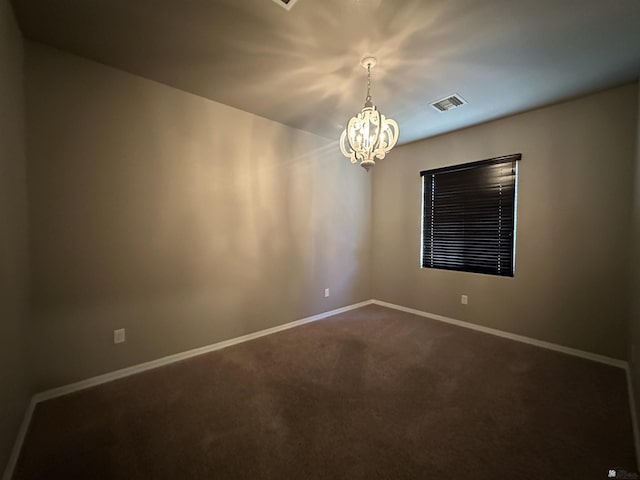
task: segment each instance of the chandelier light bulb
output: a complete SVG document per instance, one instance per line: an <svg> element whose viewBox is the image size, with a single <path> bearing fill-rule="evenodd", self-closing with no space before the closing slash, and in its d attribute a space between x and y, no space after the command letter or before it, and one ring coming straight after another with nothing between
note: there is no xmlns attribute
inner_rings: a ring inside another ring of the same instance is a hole
<svg viewBox="0 0 640 480"><path fill-rule="evenodd" d="M373 57L365 57L361 62L362 66L367 69L367 95L364 106L360 113L350 119L340 138L340 147L342 154L354 163L360 162L361 166L367 171L375 165L375 160L383 159L388 152L394 147L398 140L399 130L397 123L393 120L387 118L377 110L377 107L373 104L370 92L371 88L371 68L375 67L377 60Z"/></svg>

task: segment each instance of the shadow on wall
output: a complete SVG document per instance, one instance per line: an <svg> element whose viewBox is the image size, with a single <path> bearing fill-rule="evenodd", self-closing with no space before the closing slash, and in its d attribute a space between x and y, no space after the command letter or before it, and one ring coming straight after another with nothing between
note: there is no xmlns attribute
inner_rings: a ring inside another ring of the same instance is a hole
<svg viewBox="0 0 640 480"><path fill-rule="evenodd" d="M505 113L493 104L500 99L519 105L519 110L532 108L537 101L520 88L512 89L531 76L538 76L543 85L559 73L545 70L548 58L531 48L532 35L542 52L556 50L550 40L540 39L539 32L524 25L523 19L540 19L552 32L565 31L568 38L573 34L572 25L561 24L574 7L570 5L551 5L560 14L555 18L548 19L543 8L510 6L499 10L483 3L409 0L330 0L310 5L299 3L288 17L267 14L256 3L225 0L216 6L243 20L242 37L232 34L221 36L222 44L210 41L210 26L195 19L203 41L193 49L198 60L187 58L178 66L194 79L206 79L210 86L196 82L192 87L203 94L310 131L322 132L329 138L337 137L349 118L362 107L365 99L366 75L359 63L366 54L376 56L380 60L374 71L373 95L376 102L387 115L400 120L405 137L415 140L425 135L415 124L429 120L447 125L452 116L469 115L468 125L487 118L478 116L482 110L491 112L492 119ZM452 93L452 85L470 85L460 80L471 78L480 86L508 65L510 74L502 79L505 91L488 99L476 98L478 110L457 112L447 117L425 115L426 103ZM256 78L254 84L232 83L232 78ZM513 45L512 49L499 48L506 43ZM321 111L321 115L308 115L309 111ZM231 31L238 26L220 26ZM251 99L251 103L242 103L241 98ZM561 75L557 79L561 85L564 80ZM298 105L307 105L303 112Z"/></svg>
<svg viewBox="0 0 640 480"><path fill-rule="evenodd" d="M380 61L375 70L374 96L382 105L400 87L404 92L411 85L421 86L432 76L427 70L437 56L446 55L445 51L431 52L426 59L422 48L429 38L438 35L438 26L447 13L443 5L431 8L427 17L418 0L406 2L401 9L393 2L347 0L337 4L325 3L314 6L314 18L300 17L286 29L273 27L276 36L275 41L266 45L259 37L230 38L224 48L237 52L233 66L235 72L251 71L253 66L250 61L244 64L245 59L258 58L267 64L286 65L286 76L280 71L267 70L253 86L238 85L237 90L228 92L231 97L246 94L260 99L255 108L267 117L297 111L293 106L301 104L317 105L321 102L323 115L320 119L306 114L301 118L291 117L284 121L289 124L300 125L311 131L321 131L326 122L325 113L332 115L331 121L338 135L354 109L360 109L365 100L366 76L359 62L366 55L376 56ZM261 94L264 90L271 91L287 91L292 93L277 100ZM242 13L255 16L256 24L265 21L254 10ZM326 31L336 32L330 40L334 43L327 49ZM404 109L416 108L414 102L406 102ZM409 45L420 46L419 51L407 49ZM391 110L388 115L393 116L399 111Z"/></svg>

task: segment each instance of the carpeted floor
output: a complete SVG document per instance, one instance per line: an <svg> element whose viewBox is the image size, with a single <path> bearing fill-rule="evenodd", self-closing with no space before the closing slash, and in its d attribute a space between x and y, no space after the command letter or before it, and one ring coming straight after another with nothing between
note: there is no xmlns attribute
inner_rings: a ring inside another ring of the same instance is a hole
<svg viewBox="0 0 640 480"><path fill-rule="evenodd" d="M605 479L611 467L636 472L625 375L623 370L380 307L370 306L46 402L37 407L14 478L22 480L67 479L216 479L390 479Z"/></svg>

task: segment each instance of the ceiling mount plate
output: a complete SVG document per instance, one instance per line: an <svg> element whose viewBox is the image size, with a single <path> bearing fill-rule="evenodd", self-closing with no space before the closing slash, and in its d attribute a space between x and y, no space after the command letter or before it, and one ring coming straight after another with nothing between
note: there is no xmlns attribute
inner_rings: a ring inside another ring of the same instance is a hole
<svg viewBox="0 0 640 480"><path fill-rule="evenodd" d="M362 59L360 63L362 67L366 69L370 67L371 68L375 67L377 63L377 59L375 57L371 56L367 56Z"/></svg>
<svg viewBox="0 0 640 480"><path fill-rule="evenodd" d="M272 0L276 3L282 7L287 10L290 10L297 1L298 0Z"/></svg>

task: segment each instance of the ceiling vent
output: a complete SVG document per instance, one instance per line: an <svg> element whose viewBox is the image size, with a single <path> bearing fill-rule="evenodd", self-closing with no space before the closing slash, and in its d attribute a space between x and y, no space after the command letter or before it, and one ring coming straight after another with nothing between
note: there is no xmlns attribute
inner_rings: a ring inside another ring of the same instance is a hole
<svg viewBox="0 0 640 480"><path fill-rule="evenodd" d="M435 102L431 103L432 107L441 112L449 111L462 105L467 103L461 96L457 94L453 94Z"/></svg>
<svg viewBox="0 0 640 480"><path fill-rule="evenodd" d="M297 1L298 0L272 0L276 3L282 7L287 10L290 10Z"/></svg>

